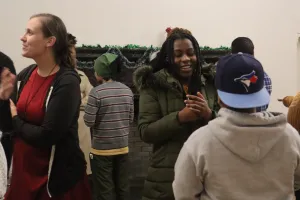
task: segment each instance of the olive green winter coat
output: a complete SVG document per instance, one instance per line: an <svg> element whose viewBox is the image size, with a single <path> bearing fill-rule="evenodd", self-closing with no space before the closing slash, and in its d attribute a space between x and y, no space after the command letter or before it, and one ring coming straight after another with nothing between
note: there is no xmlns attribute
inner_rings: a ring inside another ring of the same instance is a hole
<svg viewBox="0 0 300 200"><path fill-rule="evenodd" d="M184 101L186 98L182 87L178 80L177 80L164 69L152 74L152 67L146 66L137 69L134 73L134 83L140 94L139 105L138 128L142 140L153 145L153 151L147 176L145 182L143 194L143 200L174 200L172 188L172 184L174 176L174 166L179 153L184 143L194 130L208 123L202 120L194 122L182 124L177 120L177 113L185 107ZM208 101L209 107L213 110L217 110L217 96L212 76L208 75L202 77L202 83L199 83L199 91L205 96Z"/></svg>

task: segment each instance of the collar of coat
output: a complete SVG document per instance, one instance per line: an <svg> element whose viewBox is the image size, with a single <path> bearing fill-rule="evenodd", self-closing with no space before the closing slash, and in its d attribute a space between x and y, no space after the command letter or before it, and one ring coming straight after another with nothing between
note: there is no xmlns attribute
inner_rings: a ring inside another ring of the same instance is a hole
<svg viewBox="0 0 300 200"><path fill-rule="evenodd" d="M178 80L173 77L170 73L168 73L166 69L163 69L153 74L153 70L151 66L142 66L135 70L133 74L133 82L137 90L139 91L143 89L149 89L147 88L170 90L182 94L183 90L182 86L181 85ZM203 74L201 77L201 81L204 86L206 84L208 80L213 80L215 72L214 69L214 65L204 65L202 70Z"/></svg>

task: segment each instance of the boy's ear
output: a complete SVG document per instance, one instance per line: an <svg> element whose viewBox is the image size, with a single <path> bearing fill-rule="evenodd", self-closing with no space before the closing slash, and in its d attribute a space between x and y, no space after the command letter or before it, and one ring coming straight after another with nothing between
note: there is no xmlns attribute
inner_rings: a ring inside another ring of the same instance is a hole
<svg viewBox="0 0 300 200"><path fill-rule="evenodd" d="M222 101L218 95L218 103L222 109L223 106L223 108L227 108L227 107Z"/></svg>

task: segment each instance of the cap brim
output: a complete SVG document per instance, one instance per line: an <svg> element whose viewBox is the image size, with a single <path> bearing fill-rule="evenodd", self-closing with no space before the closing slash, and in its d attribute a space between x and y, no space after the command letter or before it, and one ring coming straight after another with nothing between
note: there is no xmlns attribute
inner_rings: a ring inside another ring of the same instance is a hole
<svg viewBox="0 0 300 200"><path fill-rule="evenodd" d="M225 105L229 106L233 108L242 108L240 109L247 108L254 108L264 106L270 103L270 95L266 89L265 87L259 91L255 93L245 95L239 94L234 94L225 92L218 90L217 90L219 97Z"/></svg>

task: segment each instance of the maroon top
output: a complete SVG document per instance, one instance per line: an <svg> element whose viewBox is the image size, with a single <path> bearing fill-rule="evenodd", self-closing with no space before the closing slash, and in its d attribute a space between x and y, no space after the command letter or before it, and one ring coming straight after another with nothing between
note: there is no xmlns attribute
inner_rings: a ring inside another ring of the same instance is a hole
<svg viewBox="0 0 300 200"><path fill-rule="evenodd" d="M42 149L33 147L26 143L21 138L16 137L14 141L13 162L11 185L6 194L5 199L8 200L50 200L50 198L47 192L47 186L49 163L51 148L46 148ZM20 95L17 106L18 115L28 122L37 125L41 125L45 114L44 104L47 93L56 74L46 77L42 77L37 74L37 67L32 73L28 81L25 85ZM51 200L75 200L89 199L90 191L86 174L83 179L72 189L60 197L51 198Z"/></svg>

